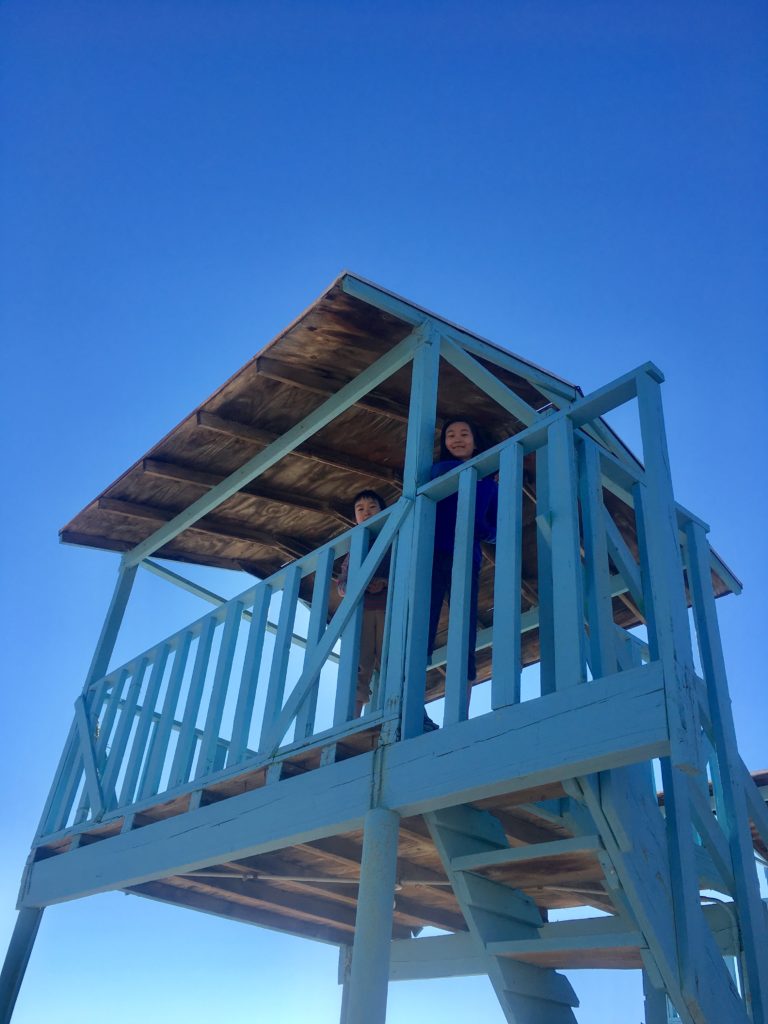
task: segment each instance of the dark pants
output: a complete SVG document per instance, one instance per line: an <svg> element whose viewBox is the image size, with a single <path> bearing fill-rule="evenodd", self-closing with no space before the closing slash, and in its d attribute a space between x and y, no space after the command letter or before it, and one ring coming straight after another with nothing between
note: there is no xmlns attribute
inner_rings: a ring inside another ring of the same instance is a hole
<svg viewBox="0 0 768 1024"><path fill-rule="evenodd" d="M431 586L431 597L427 653L429 657L433 653L437 629L443 603L447 599L450 605L451 576L453 565L452 552L436 551L434 553ZM467 681L474 681L476 677L476 668L475 651L477 636L478 583L480 566L472 566L469 610L469 646L467 672Z"/></svg>

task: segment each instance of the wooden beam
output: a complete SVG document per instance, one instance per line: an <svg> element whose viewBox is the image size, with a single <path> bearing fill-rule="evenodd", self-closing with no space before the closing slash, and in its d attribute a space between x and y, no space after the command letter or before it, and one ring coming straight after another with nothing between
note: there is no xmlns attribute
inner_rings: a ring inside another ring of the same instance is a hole
<svg viewBox="0 0 768 1024"><path fill-rule="evenodd" d="M292 560L303 557L309 551L299 541L223 520L206 517L205 521L199 520L188 527L190 531L228 539L255 543L273 549L278 549ZM145 504L109 498L101 498L97 501L99 509L132 518L153 522L170 522L178 514L173 510L168 510Z"/></svg>
<svg viewBox="0 0 768 1024"><path fill-rule="evenodd" d="M350 381L346 378L333 374L326 370L321 373L308 371L301 367L292 365L270 357L260 356L256 359L256 368L259 375L278 382L306 391L327 396L333 395ZM365 398L355 403L356 407L380 415L406 423L408 419L407 411L392 400L374 396L369 393Z"/></svg>
<svg viewBox="0 0 768 1024"><path fill-rule="evenodd" d="M399 473L395 470L352 455L341 455L337 450L318 446L310 446L305 444L285 454L313 462L318 462L335 469L357 472L362 475L397 485L400 479ZM210 413L198 412L197 417L198 425L230 437L251 442L264 448L279 441L282 435L230 419L226 419Z"/></svg>
<svg viewBox="0 0 768 1024"><path fill-rule="evenodd" d="M354 519L347 506L330 502L320 501L302 493L300 499L293 493L266 486L260 482L243 487L241 493L253 498L278 504L304 512L309 511L335 519L347 527L354 525ZM145 474L163 479L189 483L208 489L216 486L225 479L223 475L192 467L155 459L145 459L141 465Z"/></svg>

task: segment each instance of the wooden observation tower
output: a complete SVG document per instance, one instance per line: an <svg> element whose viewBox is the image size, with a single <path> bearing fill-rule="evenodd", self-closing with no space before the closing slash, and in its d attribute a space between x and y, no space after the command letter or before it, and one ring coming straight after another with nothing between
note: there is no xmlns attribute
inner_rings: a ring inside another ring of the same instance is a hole
<svg viewBox="0 0 768 1024"><path fill-rule="evenodd" d="M768 854L768 811L737 750L714 600L740 586L708 544L706 524L675 502L668 463L658 369L649 362L589 395L550 373L352 274L343 274L303 315L71 521L61 539L123 553L117 583L23 875L17 923L2 973L2 1021L9 1021L44 907L101 891L121 890L339 945L344 1024L384 1022L388 980L488 973L505 1019L516 1024L573 1024L578 998L562 970L572 968L643 969L647 1024L666 1024L666 995L685 1024L768 1024L768 934L754 856ZM121 666L110 660L137 570L151 571L204 597L214 608ZM498 533L480 568L478 681L490 680L490 704L467 716L466 676L475 482L498 473ZM390 566L383 658L373 697L361 718L353 713L364 591L387 552ZM450 608L428 660L427 629L436 503L457 492L458 507ZM493 447L432 481L437 422L458 411L488 427ZM246 571L243 593L227 602L166 567L168 560ZM636 403L642 439L642 461L631 454L601 417L624 403ZM388 501L387 509L357 528L350 516L350 498L363 487L375 487ZM333 569L350 553L347 596L334 602ZM440 730L424 733L424 705L443 698ZM584 918L558 921L558 909L584 907Z"/></svg>

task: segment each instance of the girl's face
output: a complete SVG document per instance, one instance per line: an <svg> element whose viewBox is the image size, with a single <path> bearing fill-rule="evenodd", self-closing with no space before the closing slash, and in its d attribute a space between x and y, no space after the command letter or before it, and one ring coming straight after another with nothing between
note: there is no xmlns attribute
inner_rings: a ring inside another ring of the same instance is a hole
<svg viewBox="0 0 768 1024"><path fill-rule="evenodd" d="M471 428L465 421L456 421L448 426L445 435L445 446L452 457L464 461L471 458L475 449L475 439Z"/></svg>

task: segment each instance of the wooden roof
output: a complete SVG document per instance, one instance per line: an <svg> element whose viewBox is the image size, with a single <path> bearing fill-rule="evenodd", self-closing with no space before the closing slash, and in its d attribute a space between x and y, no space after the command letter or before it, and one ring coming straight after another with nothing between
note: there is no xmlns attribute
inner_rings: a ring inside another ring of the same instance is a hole
<svg viewBox="0 0 768 1024"><path fill-rule="evenodd" d="M60 532L61 541L122 552L133 548L309 414L408 335L414 324L352 294L371 293L392 298L394 305L418 314L419 308L345 272L287 328L71 520ZM262 578L352 526L350 499L360 488L373 487L390 502L399 497L412 373L408 364L271 468L156 552L157 557L247 571ZM438 410L441 418L461 411L484 426L490 442L499 442L524 426L443 359L440 372ZM537 411L551 404L539 388L543 379L561 394L580 394L578 388L518 357L519 374L489 361L505 351L463 330L484 347L489 357L479 361ZM524 607L537 603L534 513L535 460L525 459ZM492 607L492 549L488 550L481 578L480 622L487 625ZM605 496L631 548L635 549L633 513L616 498ZM616 599L617 621L627 626L637 621L637 612L625 597ZM527 634L523 654L528 664L539 656L536 632ZM727 583L714 577L717 593L728 592Z"/></svg>

